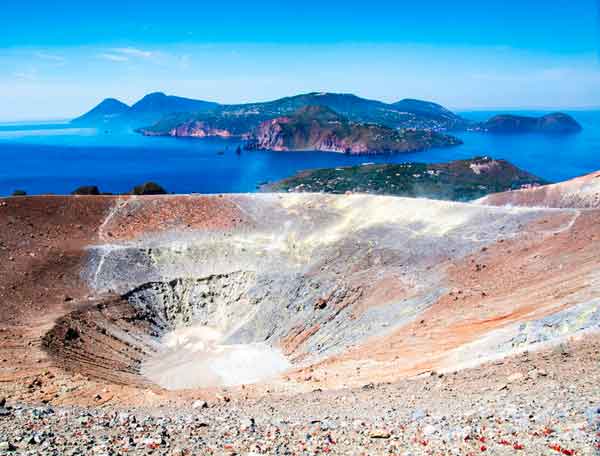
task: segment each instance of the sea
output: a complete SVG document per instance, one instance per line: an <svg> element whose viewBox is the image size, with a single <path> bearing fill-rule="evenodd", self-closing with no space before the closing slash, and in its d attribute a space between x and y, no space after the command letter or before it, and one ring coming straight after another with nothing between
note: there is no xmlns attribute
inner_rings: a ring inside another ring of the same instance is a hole
<svg viewBox="0 0 600 456"><path fill-rule="evenodd" d="M67 121L23 122L0 123L0 195L9 195L17 189L32 194L67 194L82 185L97 185L103 192L126 193L136 185L149 181L157 182L172 193L237 193L256 192L261 185L290 176L301 170L359 165L367 163L397 163L412 162L437 163L482 156L508 160L519 167L551 182L562 181L600 169L600 111L567 111L584 127L581 133L569 135L549 135L535 134L499 135L471 132L452 133L464 140L464 145L405 154L373 156L355 156L323 152L304 152L236 151L243 143L234 139L146 137L131 131L109 131L101 129L73 128ZM501 112L495 111L459 112L465 118L480 121ZM540 115L544 113L533 111L510 111L525 115Z"/></svg>

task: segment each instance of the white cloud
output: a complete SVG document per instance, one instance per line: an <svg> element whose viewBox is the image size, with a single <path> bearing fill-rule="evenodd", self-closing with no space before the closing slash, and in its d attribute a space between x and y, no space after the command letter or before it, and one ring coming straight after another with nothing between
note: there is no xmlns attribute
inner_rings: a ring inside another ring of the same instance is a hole
<svg viewBox="0 0 600 456"><path fill-rule="evenodd" d="M109 49L105 52L101 53L97 56L103 59L115 62L126 62L138 59L146 60L151 59L157 56L158 54L154 52L132 47L123 47L119 48L113 48Z"/></svg>
<svg viewBox="0 0 600 456"><path fill-rule="evenodd" d="M125 62L129 61L129 58L123 55L116 54L110 53L102 53L98 55L98 57L103 59L115 62Z"/></svg>
<svg viewBox="0 0 600 456"><path fill-rule="evenodd" d="M115 48L111 50L111 52L127 56L142 58L148 58L152 57L156 54L153 52L131 47L125 47L123 48Z"/></svg>

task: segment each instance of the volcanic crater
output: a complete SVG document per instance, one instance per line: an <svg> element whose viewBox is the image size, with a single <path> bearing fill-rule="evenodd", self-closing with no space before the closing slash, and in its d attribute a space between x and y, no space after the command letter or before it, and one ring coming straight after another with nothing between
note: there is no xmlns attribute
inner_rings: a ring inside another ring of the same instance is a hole
<svg viewBox="0 0 600 456"><path fill-rule="evenodd" d="M230 394L296 393L320 388L335 389L412 377L425 373L453 371L597 329L600 318L598 309L600 241L595 227L597 209L493 206L367 195L263 194L258 195L118 197L42 197L6 199L2 203L3 298L3 355L16 360L14 369L3 369L4 385L11 384L12 394L27 401L45 400L60 403L86 403L89 391L101 391L102 401L129 403L173 401L226 391Z"/></svg>

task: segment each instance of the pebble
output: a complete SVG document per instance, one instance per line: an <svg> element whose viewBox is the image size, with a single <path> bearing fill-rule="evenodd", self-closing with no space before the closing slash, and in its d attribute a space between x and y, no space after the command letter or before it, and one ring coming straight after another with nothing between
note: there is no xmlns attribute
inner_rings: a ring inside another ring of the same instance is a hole
<svg viewBox="0 0 600 456"><path fill-rule="evenodd" d="M391 437L391 433L389 431L377 429L376 430L372 430L370 433L370 437L374 439L388 439Z"/></svg>
<svg viewBox="0 0 600 456"><path fill-rule="evenodd" d="M532 363L522 370L528 378L525 386L514 384L501 391L488 385L493 378L507 379L518 370L508 360L493 377L487 374L467 380L464 374L446 375L443 382L453 382L452 392L434 388L440 379L428 377L389 385L377 384L373 387L331 392L305 393L289 397L274 395L259 399L219 401L208 407L202 399L185 406L147 407L124 409L109 407L35 407L16 403L11 398L8 418L0 418L0 439L6 451L11 448L29 456L81 456L152 455L161 456L218 455L350 455L367 454L375 456L395 454L417 455L432 454L464 455L491 454L503 456L517 454L562 454L548 447L553 444L564 454L584 454L596 444L596 433L600 432L600 404L591 402L597 391L596 372L578 373L579 360L575 360L568 370L560 363L561 372L550 372L562 378L560 383L543 379L536 367L538 382L531 380Z"/></svg>
<svg viewBox="0 0 600 456"><path fill-rule="evenodd" d="M202 400L197 400L193 402L192 407L194 409L204 409L208 408L208 404L206 401Z"/></svg>

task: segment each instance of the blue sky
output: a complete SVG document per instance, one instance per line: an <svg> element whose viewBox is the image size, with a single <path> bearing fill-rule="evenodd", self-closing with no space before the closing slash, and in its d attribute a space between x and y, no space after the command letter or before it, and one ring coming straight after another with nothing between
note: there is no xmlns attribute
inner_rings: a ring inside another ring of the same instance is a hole
<svg viewBox="0 0 600 456"><path fill-rule="evenodd" d="M288 2L280 1L210 2L181 0L174 2L107 0L102 2L60 1L10 1L2 6L0 25L0 120L59 118L74 116L106 97L113 96L130 103L151 91L160 90L174 94L223 102L264 100L306 91L339 91L392 102L405 97L430 99L458 109L497 107L559 108L600 106L599 0L508 0L489 2L459 0L449 1L316 1Z"/></svg>

